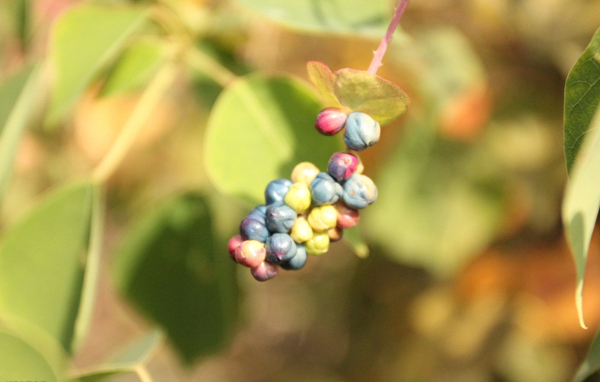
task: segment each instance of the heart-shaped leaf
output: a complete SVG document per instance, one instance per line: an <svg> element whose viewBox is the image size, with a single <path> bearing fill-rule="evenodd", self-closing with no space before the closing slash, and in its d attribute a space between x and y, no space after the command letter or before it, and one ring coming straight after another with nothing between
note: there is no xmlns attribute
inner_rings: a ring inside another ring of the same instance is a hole
<svg viewBox="0 0 600 382"><path fill-rule="evenodd" d="M570 173L584 138L589 129L590 124L600 103L600 28L595 34L588 47L576 63L570 72L567 78L565 88L564 129L564 148L567 168Z"/></svg>
<svg viewBox="0 0 600 382"><path fill-rule="evenodd" d="M208 122L205 144L205 161L208 173L216 186L225 193L248 200L256 204L264 204L264 189L269 182L278 178L289 178L295 165L304 161L311 161L320 168L325 169L332 153L340 149L340 144L338 140L319 135L314 127L315 119L322 107L315 93L307 86L293 78L285 77L268 78L263 76L253 75L240 79L227 88L219 97Z"/></svg>
<svg viewBox="0 0 600 382"><path fill-rule="evenodd" d="M341 69L332 73L326 65L317 61L310 61L307 65L308 72L311 80L315 85L323 98L331 106L341 106L354 111L358 111L368 114L382 125L389 123L406 111L406 107L410 102L409 98L403 90L393 83L378 76L367 72L354 69Z"/></svg>

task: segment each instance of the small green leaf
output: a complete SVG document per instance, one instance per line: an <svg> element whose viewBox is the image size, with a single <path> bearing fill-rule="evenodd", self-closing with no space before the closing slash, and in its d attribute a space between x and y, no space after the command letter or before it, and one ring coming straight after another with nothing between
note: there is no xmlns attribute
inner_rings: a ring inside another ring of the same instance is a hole
<svg viewBox="0 0 600 382"><path fill-rule="evenodd" d="M54 71L54 88L49 119L53 121L63 116L74 104L81 94L94 78L116 58L132 35L140 30L146 19L145 8L121 7L113 7L85 4L71 8L61 16L56 22L53 28L50 40L50 56Z"/></svg>
<svg viewBox="0 0 600 382"><path fill-rule="evenodd" d="M94 186L87 181L68 185L55 191L49 195L34 209L15 224L9 227L0 241L0 315L5 314L13 315L29 321L39 326L61 342L65 349L69 352L73 335L75 318L78 310L86 254L89 237L92 197Z"/></svg>
<svg viewBox="0 0 600 382"><path fill-rule="evenodd" d="M162 333L158 330L153 330L136 341L135 341L116 357L112 360L102 365L85 370L77 371L73 372L73 377L82 382L97 382L109 377L122 374L135 373L147 363L150 356L155 351L162 341L163 337Z"/></svg>
<svg viewBox="0 0 600 382"><path fill-rule="evenodd" d="M44 102L45 93L44 88L41 83L41 72L38 67L32 70L27 70L7 83L0 90L0 198L4 195L9 185L12 178L14 163L20 140L24 132L32 123L37 110Z"/></svg>
<svg viewBox="0 0 600 382"><path fill-rule="evenodd" d="M270 19L291 28L317 33L358 34L380 38L385 32L393 13L393 9L387 0L297 0L292 1L286 0L237 0L242 4Z"/></svg>
<svg viewBox="0 0 600 382"><path fill-rule="evenodd" d="M38 351L25 341L10 333L0 331L0 381L20 381L24 380L33 381L58 382L59 380L49 363Z"/></svg>
<svg viewBox="0 0 600 382"><path fill-rule="evenodd" d="M595 34L589 45L583 54L578 60L567 77L565 88L564 125L564 147L567 169L570 174L584 137L590 129L590 125L600 103L600 28Z"/></svg>
<svg viewBox="0 0 600 382"><path fill-rule="evenodd" d="M596 333L596 334L588 351L588 353L584 361L580 366L572 382L583 382L590 376L599 370L600 370L600 331Z"/></svg>
<svg viewBox="0 0 600 382"><path fill-rule="evenodd" d="M140 40L130 46L119 59L109 74L107 79L102 89L102 96L107 96L115 93L135 90L145 85L161 65L163 58L161 47L156 41L148 40Z"/></svg>
<svg viewBox="0 0 600 382"><path fill-rule="evenodd" d="M562 209L563 224L575 259L577 278L576 302L581 326L585 328L582 309L582 291L589 246L600 206L600 179L597 175L600 170L600 107L588 128L588 132L572 169L570 178L565 193Z"/></svg>
<svg viewBox="0 0 600 382"><path fill-rule="evenodd" d="M324 99L332 106L340 105L354 111L358 111L368 114L382 125L389 123L406 111L406 107L410 102L409 98L400 87L378 76L363 71L352 69L341 69L332 74L326 65L317 61L310 61L307 66L310 77Z"/></svg>
<svg viewBox="0 0 600 382"><path fill-rule="evenodd" d="M228 343L236 318L236 293L234 273L234 264L226 253L215 247L210 213L203 196L189 193L172 198L150 213L134 228L117 254L115 274L119 289L145 314L163 328L174 346L188 364L198 357L211 354L221 349Z"/></svg>
<svg viewBox="0 0 600 382"><path fill-rule="evenodd" d="M223 192L235 196L244 198L256 204L264 204L264 189L269 182L278 178L290 178L292 170L297 163L304 161L311 161L320 168L325 169L332 153L340 149L340 144L338 140L320 135L314 128L315 118L321 109L321 105L310 88L293 78L283 77L267 78L262 76L252 75L241 79L235 82L222 93L216 103L208 122L205 145L205 160L207 171L214 184Z"/></svg>

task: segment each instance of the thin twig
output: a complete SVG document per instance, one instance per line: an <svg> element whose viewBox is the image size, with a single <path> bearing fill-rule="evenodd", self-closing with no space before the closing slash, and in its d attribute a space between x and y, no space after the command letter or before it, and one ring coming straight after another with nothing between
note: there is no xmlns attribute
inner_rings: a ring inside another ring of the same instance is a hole
<svg viewBox="0 0 600 382"><path fill-rule="evenodd" d="M115 142L107 154L100 163L94 170L92 176L95 182L100 183L106 182L118 167L130 149L142 128L144 127L148 119L169 87L172 83L177 73L177 66L172 62L168 62L165 66L161 68L140 98L136 106L123 127Z"/></svg>
<svg viewBox="0 0 600 382"><path fill-rule="evenodd" d="M379 67L382 66L382 60L384 56L388 46L391 41L393 37L394 32L398 25L403 13L407 6L410 0L400 0L400 2L396 8L394 15L385 35L376 51L374 52L374 56L367 72L374 75L376 74Z"/></svg>
<svg viewBox="0 0 600 382"><path fill-rule="evenodd" d="M216 82L223 87L225 87L238 77L236 75L213 58L207 54L196 48L188 50L186 57L186 61L188 65L199 72L211 78Z"/></svg>

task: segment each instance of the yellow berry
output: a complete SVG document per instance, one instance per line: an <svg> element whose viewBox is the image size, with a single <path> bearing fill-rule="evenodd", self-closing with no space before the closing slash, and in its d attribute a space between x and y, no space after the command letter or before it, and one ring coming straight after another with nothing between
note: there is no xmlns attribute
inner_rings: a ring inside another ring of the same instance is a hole
<svg viewBox="0 0 600 382"><path fill-rule="evenodd" d="M327 233L315 233L312 238L305 242L304 245L307 252L312 255L320 255L327 252L329 247L330 239Z"/></svg>
<svg viewBox="0 0 600 382"><path fill-rule="evenodd" d="M325 206L316 207L312 209L307 219L310 226L316 231L321 232L326 231L335 227L337 222L337 212L335 208L331 205L323 205Z"/></svg>
<svg viewBox="0 0 600 382"><path fill-rule="evenodd" d="M292 182L297 183L304 183L308 188L312 181L320 171L315 165L309 162L302 162L295 166L292 172L291 177Z"/></svg>
<svg viewBox="0 0 600 382"><path fill-rule="evenodd" d="M284 199L284 203L296 211L296 213L301 213L305 211L310 207L311 203L311 194L309 189L307 185L299 182L300 183L294 183L289 189Z"/></svg>
<svg viewBox="0 0 600 382"><path fill-rule="evenodd" d="M300 243L304 242L310 239L313 235L313 231L307 221L302 217L298 217L294 225L291 230L290 235L294 240L295 242Z"/></svg>

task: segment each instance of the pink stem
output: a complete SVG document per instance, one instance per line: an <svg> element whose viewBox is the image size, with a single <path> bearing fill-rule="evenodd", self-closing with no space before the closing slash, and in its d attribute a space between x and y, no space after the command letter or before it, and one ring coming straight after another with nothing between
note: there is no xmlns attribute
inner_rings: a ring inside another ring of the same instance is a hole
<svg viewBox="0 0 600 382"><path fill-rule="evenodd" d="M396 8L394 15L385 35L376 51L374 52L374 56L367 72L374 75L376 74L379 67L382 66L382 60L387 48L393 37L393 34L402 16L402 15L410 0L400 0L400 2Z"/></svg>

